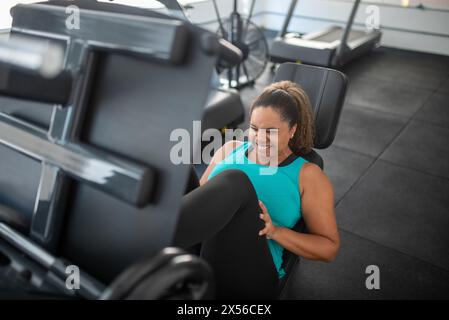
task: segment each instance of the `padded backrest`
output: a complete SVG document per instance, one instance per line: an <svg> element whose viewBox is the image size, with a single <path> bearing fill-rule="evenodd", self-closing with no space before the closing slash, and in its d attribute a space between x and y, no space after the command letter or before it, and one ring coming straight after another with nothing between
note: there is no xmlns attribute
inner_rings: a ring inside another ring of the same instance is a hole
<svg viewBox="0 0 449 320"><path fill-rule="evenodd" d="M292 63L283 63L279 68L273 81L279 81L288 80L299 84L305 91L308 95L314 112L316 133L314 144L314 148L323 149L329 147L332 143L335 137L338 124L345 97L348 82L347 78L342 72L332 69ZM283 267L287 275L284 278L280 283L279 289L282 291L294 266L297 261L297 256L287 250L284 250L283 257ZM309 154L302 156L307 160L318 165L323 169L324 166L322 158L313 149ZM305 232L306 228L304 220L300 219L293 229L298 232Z"/></svg>
<svg viewBox="0 0 449 320"><path fill-rule="evenodd" d="M323 149L331 145L335 137L336 131L344 101L347 85L347 78L342 72L327 68L291 63L283 63L279 68L275 76L274 81L289 80L298 84L305 90L308 95L311 102L315 117L316 134L314 148Z"/></svg>
<svg viewBox="0 0 449 320"><path fill-rule="evenodd" d="M179 21L154 20L150 11L141 10L141 17L118 13L138 10L123 6L103 4L100 16L93 10L84 10L83 5L89 1L76 1L80 8L80 29L69 30L65 25L67 14L60 0L56 6L47 3L16 6L13 10L13 35L27 34L36 37L60 41L66 45L66 68L74 73L75 77L71 99L65 106L53 106L49 127L37 127L23 119L0 115L0 201L32 219L30 234L32 239L57 255L64 257L88 273L107 283L125 268L136 261L154 254L171 243L190 167L173 163L170 159L172 147L180 141L169 141L172 131L181 128L192 136L192 120L201 118L209 91L212 72L217 61L218 39L211 33ZM26 139L4 144L2 134L26 132ZM37 150L30 152L31 140L39 143ZM178 52L176 56L166 55L166 47ZM67 6L75 2L64 1Z"/></svg>

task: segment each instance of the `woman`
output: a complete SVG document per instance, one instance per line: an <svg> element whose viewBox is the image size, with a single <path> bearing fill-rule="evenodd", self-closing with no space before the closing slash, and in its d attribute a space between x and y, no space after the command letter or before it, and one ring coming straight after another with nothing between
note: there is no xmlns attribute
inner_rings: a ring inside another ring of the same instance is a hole
<svg viewBox="0 0 449 320"><path fill-rule="evenodd" d="M319 167L301 157L311 151L314 133L312 112L308 97L300 87L288 80L269 85L253 103L250 110L250 128L248 142L231 141L227 143L216 153L200 181L200 186L184 196L181 215L174 244L186 247L201 243L201 256L213 266L217 280L218 298L275 298L278 279L286 275L282 265L282 256L284 248L303 258L330 262L336 257L340 242L335 218L333 190L331 183ZM308 234L295 232L291 229L302 216L308 228ZM264 169L277 169L263 173Z"/></svg>

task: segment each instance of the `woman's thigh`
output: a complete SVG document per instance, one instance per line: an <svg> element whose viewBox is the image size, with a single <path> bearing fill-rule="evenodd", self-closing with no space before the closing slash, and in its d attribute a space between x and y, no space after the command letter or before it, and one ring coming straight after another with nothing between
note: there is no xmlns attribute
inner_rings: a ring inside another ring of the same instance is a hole
<svg viewBox="0 0 449 320"><path fill-rule="evenodd" d="M272 298L277 284L277 273L265 238L257 234L264 226L259 217L259 209L257 196L251 183L243 172L236 170L228 170L219 174L202 186L184 196L178 227L175 238L175 245L186 247L202 242L201 256L210 263L217 277L218 294L224 297L259 298Z"/></svg>

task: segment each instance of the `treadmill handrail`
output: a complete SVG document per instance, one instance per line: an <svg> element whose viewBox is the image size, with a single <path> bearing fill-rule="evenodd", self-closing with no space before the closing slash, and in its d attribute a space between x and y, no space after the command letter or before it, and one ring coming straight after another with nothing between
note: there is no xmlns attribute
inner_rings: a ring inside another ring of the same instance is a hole
<svg viewBox="0 0 449 320"><path fill-rule="evenodd" d="M288 27L290 23L292 16L297 4L297 0L292 0L287 14L286 19L285 19L282 27L277 37L284 37L288 30Z"/></svg>
<svg viewBox="0 0 449 320"><path fill-rule="evenodd" d="M356 14L358 10L359 5L361 1L362 0L355 0L354 4L353 6L348 20L343 34L340 43L339 47L337 49L335 58L336 57L337 61L340 61L344 54L345 50L347 47L347 42L355 17Z"/></svg>

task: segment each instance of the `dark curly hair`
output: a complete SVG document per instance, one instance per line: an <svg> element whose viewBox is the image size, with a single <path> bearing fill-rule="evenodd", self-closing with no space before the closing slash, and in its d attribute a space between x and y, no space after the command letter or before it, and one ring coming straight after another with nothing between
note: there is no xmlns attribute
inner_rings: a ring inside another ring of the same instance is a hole
<svg viewBox="0 0 449 320"><path fill-rule="evenodd" d="M290 81L280 81L267 86L263 91L253 102L250 109L250 116L254 109L260 107L271 107L278 111L284 121L288 122L291 129L296 123L297 127L292 139L289 142L290 149L297 155L304 155L310 152L313 148L315 132L314 119L310 101L304 90L296 84Z"/></svg>

